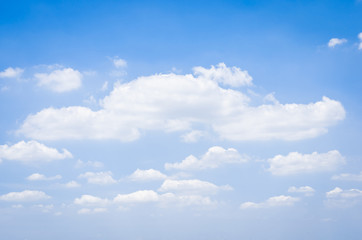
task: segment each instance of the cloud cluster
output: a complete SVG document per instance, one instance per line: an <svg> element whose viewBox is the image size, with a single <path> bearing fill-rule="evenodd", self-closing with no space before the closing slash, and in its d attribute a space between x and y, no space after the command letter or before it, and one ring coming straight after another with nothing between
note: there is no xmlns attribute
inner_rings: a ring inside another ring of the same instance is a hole
<svg viewBox="0 0 362 240"><path fill-rule="evenodd" d="M247 161L247 157L240 155L236 149L232 148L225 149L219 146L216 146L209 148L207 152L199 159L192 155L189 156L179 163L165 163L165 169L169 170L173 169L182 170L194 170L213 169L225 164L238 163L243 163Z"/></svg>
<svg viewBox="0 0 362 240"><path fill-rule="evenodd" d="M291 206L293 205L301 199L298 198L289 196L281 195L279 196L277 196L271 197L265 201L260 203L250 202L245 202L240 205L240 209L247 209L266 208L276 207L287 206Z"/></svg>
<svg viewBox="0 0 362 240"><path fill-rule="evenodd" d="M48 147L36 141L32 140L27 142L21 141L15 144L10 146L6 144L4 145L0 145L0 160L2 159L12 161L17 161L25 163L40 162L48 162L68 158L72 158L72 154L65 149L61 150L64 152L59 152L57 149Z"/></svg>
<svg viewBox="0 0 362 240"><path fill-rule="evenodd" d="M268 160L270 167L268 170L274 175L279 175L283 176L303 173L310 173L317 172L330 171L334 170L339 166L345 163L344 157L336 150L333 150L326 153L321 153L314 152L311 154L303 154L296 152L291 152L286 156L278 155Z"/></svg>
<svg viewBox="0 0 362 240"><path fill-rule="evenodd" d="M318 102L307 104L265 104L258 106L250 106L250 99L240 91L221 87L218 83L235 85L250 85L252 80L247 77L241 78L244 72L237 68L229 68L220 63L216 68L206 69L200 67L196 68L194 74L179 75L172 73L140 77L128 83L116 84L110 94L101 101L101 110L94 111L86 107L73 106L56 109L52 108L46 108L35 114L29 115L17 132L30 138L44 140L71 139L117 139L123 141L133 141L139 138L144 130L160 130L166 132L180 131L185 132L200 131L199 127L210 129L210 133L215 133L222 139L237 141L250 140L270 140L274 139L291 140L296 140L316 137L327 132L327 128L344 119L346 113L340 102L324 97ZM196 141L199 136L193 134L183 138L187 140Z"/></svg>

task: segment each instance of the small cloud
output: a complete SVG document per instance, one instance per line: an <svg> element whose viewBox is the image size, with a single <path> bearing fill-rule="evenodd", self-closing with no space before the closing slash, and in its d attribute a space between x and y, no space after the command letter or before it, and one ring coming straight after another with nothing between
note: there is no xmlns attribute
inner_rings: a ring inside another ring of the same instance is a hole
<svg viewBox="0 0 362 240"><path fill-rule="evenodd" d="M104 206L108 204L110 202L106 199L105 199L98 197L90 195L83 195L79 198L77 198L74 200L74 204L78 205L89 206Z"/></svg>
<svg viewBox="0 0 362 240"><path fill-rule="evenodd" d="M271 197L265 201L260 203L250 202L245 202L240 205L240 209L248 209L267 208L277 207L288 206L293 206L295 203L301 199L289 196L281 195L279 196Z"/></svg>
<svg viewBox="0 0 362 240"><path fill-rule="evenodd" d="M357 204L358 204L362 203L362 191L358 189L354 189L344 190L338 187L337 187L332 190L326 193L326 199L327 197L326 205L329 207L343 207L341 208L347 207L351 207Z"/></svg>
<svg viewBox="0 0 362 240"><path fill-rule="evenodd" d="M129 176L129 179L133 181L147 181L162 180L166 178L167 178L167 176L159 171L153 169L143 170L137 169L136 171Z"/></svg>
<svg viewBox="0 0 362 240"><path fill-rule="evenodd" d="M79 159L78 159L75 165L76 168L82 168L89 167L98 168L102 168L104 166L102 162L96 161L90 161L84 162Z"/></svg>
<svg viewBox="0 0 362 240"><path fill-rule="evenodd" d="M27 180L32 181L48 181L61 179L63 177L60 175L58 175L50 177L46 177L45 175L37 173L35 173L27 177Z"/></svg>
<svg viewBox="0 0 362 240"><path fill-rule="evenodd" d="M328 47L333 48L338 45L341 45L347 42L347 39L342 38L342 39L337 38L334 38L330 39L328 43Z"/></svg>
<svg viewBox="0 0 362 240"><path fill-rule="evenodd" d="M332 178L332 180L336 180L351 181L362 181L362 171L358 174L343 173L338 175L334 175Z"/></svg>
<svg viewBox="0 0 362 240"><path fill-rule="evenodd" d="M19 78L22 74L24 71L24 69L19 68L15 68L9 67L8 68L1 72L0 73L0 78Z"/></svg>
<svg viewBox="0 0 362 240"><path fill-rule="evenodd" d="M83 178L87 179L87 182L92 184L96 184L103 185L113 184L117 182L112 176L112 172L108 171L106 172L87 172L83 174L79 175L79 178Z"/></svg>
<svg viewBox="0 0 362 240"><path fill-rule="evenodd" d="M108 81L105 81L102 86L101 89L101 91L106 91L108 88Z"/></svg>
<svg viewBox="0 0 362 240"><path fill-rule="evenodd" d="M188 143L192 143L196 142L202 137L206 134L205 133L201 131L197 130L194 130L181 136L182 141Z"/></svg>
<svg viewBox="0 0 362 240"><path fill-rule="evenodd" d="M50 198L51 197L41 191L40 191L24 190L26 191L18 192L12 192L2 195L0 195L0 200L12 202L19 202L36 201L45 200Z"/></svg>
<svg viewBox="0 0 362 240"><path fill-rule="evenodd" d="M48 147L36 141L32 140L27 142L21 141L15 144L10 146L6 144L4 145L0 145L0 159L3 159L11 161L17 161L25 163L42 162L49 162L62 159L68 158L72 158L72 154L65 149L61 150L64 152L59 152L57 149Z"/></svg>
<svg viewBox="0 0 362 240"><path fill-rule="evenodd" d="M122 59L117 56L114 58L113 59L113 63L116 68L123 68L127 67L127 64L126 60Z"/></svg>
<svg viewBox="0 0 362 240"><path fill-rule="evenodd" d="M158 191L163 192L171 192L183 194L192 194L190 195L199 194L215 194L221 190L233 190L231 189L233 188L228 185L222 186L218 186L212 183L206 181L202 181L197 179L189 180L178 180L166 179L161 186L158 190Z"/></svg>
<svg viewBox="0 0 362 240"><path fill-rule="evenodd" d="M81 184L80 184L75 181L71 181L63 185L67 188L77 188L81 186Z"/></svg>
<svg viewBox="0 0 362 240"><path fill-rule="evenodd" d="M80 88L82 84L82 80L83 76L80 72L71 68L65 68L61 69L55 70L50 73L38 73L34 74L35 79L38 81L38 86L42 87L46 87L52 91L61 93L71 91Z"/></svg>
<svg viewBox="0 0 362 240"><path fill-rule="evenodd" d="M79 212L76 213L81 214L91 214L100 213L107 212L107 208L97 208L91 209L87 208L83 208L77 211Z"/></svg>
<svg viewBox="0 0 362 240"><path fill-rule="evenodd" d="M362 32L358 34L358 37L360 41L358 49L361 50L362 50Z"/></svg>
<svg viewBox="0 0 362 240"><path fill-rule="evenodd" d="M293 193L302 193L306 195L304 196L311 196L313 195L315 191L312 187L308 186L305 186L297 188L298 187L293 186L288 189L288 192Z"/></svg>

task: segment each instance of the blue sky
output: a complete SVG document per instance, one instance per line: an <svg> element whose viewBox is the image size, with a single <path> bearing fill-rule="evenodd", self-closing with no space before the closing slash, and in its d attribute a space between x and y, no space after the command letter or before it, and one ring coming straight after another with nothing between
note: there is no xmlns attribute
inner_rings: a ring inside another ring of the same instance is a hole
<svg viewBox="0 0 362 240"><path fill-rule="evenodd" d="M361 94L362 60L362 1L47 1L1 1L0 8L0 232L4 239L294 239L358 239L361 234L362 184L361 142L362 122Z"/></svg>

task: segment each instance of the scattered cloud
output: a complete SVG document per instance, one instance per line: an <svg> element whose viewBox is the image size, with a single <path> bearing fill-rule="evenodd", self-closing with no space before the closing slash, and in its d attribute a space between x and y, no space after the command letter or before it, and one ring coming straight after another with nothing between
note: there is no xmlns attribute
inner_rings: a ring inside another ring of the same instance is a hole
<svg viewBox="0 0 362 240"><path fill-rule="evenodd" d="M42 212L47 213L51 212L54 208L54 205L53 204L45 205L41 204L38 204L33 206L33 207L40 209Z"/></svg>
<svg viewBox="0 0 362 240"><path fill-rule="evenodd" d="M200 138L204 136L206 134L202 131L197 130L193 130L187 133L182 135L181 138L183 142L189 143L193 143L197 142Z"/></svg>
<svg viewBox="0 0 362 240"><path fill-rule="evenodd" d="M160 130L166 132L185 132L200 131L194 126L202 126L216 134L222 139L235 141L280 139L289 141L316 137L326 133L329 127L344 119L345 115L345 110L340 102L324 97L318 102L306 104L265 104L258 106L250 106L250 98L240 91L220 87L217 83L229 77L227 73L222 77L217 69L212 67L211 72L217 71L219 73L205 74L200 69L194 74L177 75L173 73L140 77L130 82L116 84L110 94L100 101L101 109L96 112L86 107L74 106L59 108L46 108L35 114L29 115L17 132L31 138L41 140L76 139L116 139L127 142L136 140L141 136L141 132L149 130ZM233 68L228 68L230 72L238 72Z"/></svg>
<svg viewBox="0 0 362 240"><path fill-rule="evenodd" d="M293 186L288 189L288 192L293 193L301 193L305 195L306 196L310 196L314 195L315 190L312 187L308 186L303 186L298 188L294 186Z"/></svg>
<svg viewBox="0 0 362 240"><path fill-rule="evenodd" d="M167 178L167 175L164 174L157 170L152 169L144 170L137 169L136 171L129 176L129 179L133 181L147 181L162 180Z"/></svg>
<svg viewBox="0 0 362 240"><path fill-rule="evenodd" d="M328 47L333 48L338 45L341 45L347 42L347 39L343 38L331 38L328 43Z"/></svg>
<svg viewBox="0 0 362 240"><path fill-rule="evenodd" d="M34 173L27 177L27 180L32 181L45 181L58 180L62 178L62 176L60 175L58 175L50 177L46 177L45 175L37 173Z"/></svg>
<svg viewBox="0 0 362 240"><path fill-rule="evenodd" d="M249 159L245 156L241 156L236 149L232 148L225 149L219 146L216 146L209 148L207 152L203 155L199 159L192 155L189 156L179 163L165 163L165 169L169 170L173 169L182 170L199 170L217 168L224 164L239 163L245 163Z"/></svg>
<svg viewBox="0 0 362 240"><path fill-rule="evenodd" d="M155 191L151 190L142 190L127 194L119 194L112 200L116 203L141 203L152 202L156 202L159 200L159 196Z"/></svg>
<svg viewBox="0 0 362 240"><path fill-rule="evenodd" d="M100 213L107 212L107 208L97 208L91 209L87 208L83 208L77 211L79 212L76 213L81 214L89 214Z"/></svg>
<svg viewBox="0 0 362 240"><path fill-rule="evenodd" d="M12 161L17 161L25 163L40 162L49 162L62 159L68 158L72 158L72 154L65 149L61 150L64 152L59 152L57 149L45 146L45 145L33 140L27 142L21 141L15 144L10 146L6 144L4 145L0 145L0 159Z"/></svg>
<svg viewBox="0 0 362 240"><path fill-rule="evenodd" d="M265 201L260 203L250 202L245 202L240 205L240 209L247 209L266 208L276 207L287 206L293 206L296 202L300 200L299 198L289 196L281 195L279 196L271 197Z"/></svg>
<svg viewBox="0 0 362 240"><path fill-rule="evenodd" d="M233 188L228 185L222 186L218 186L212 183L206 181L202 181L197 179L189 180L178 180L166 179L158 190L158 191L163 192L170 192L177 193L185 195L198 195L211 194L215 194L221 190L233 190L231 189Z"/></svg>
<svg viewBox="0 0 362 240"><path fill-rule="evenodd" d="M306 173L312 173L317 172L330 171L334 170L341 165L345 163L344 157L336 150L333 150L326 153L320 153L314 152L311 154L303 154L296 152L291 152L286 156L278 155L268 160L270 167L268 170L274 175L280 175L280 176L297 174Z"/></svg>
<svg viewBox="0 0 362 240"><path fill-rule="evenodd" d="M101 91L105 91L108 90L108 81L105 81L102 86L101 89Z"/></svg>
<svg viewBox="0 0 362 240"><path fill-rule="evenodd" d="M12 192L2 195L0 195L0 200L12 202L21 202L36 201L45 200L51 198L47 194L41 191L25 190L26 191L18 192Z"/></svg>
<svg viewBox="0 0 362 240"><path fill-rule="evenodd" d="M344 190L338 187L336 187L336 188L326 193L327 200L325 204L329 207L351 207L357 204L362 203L362 191L358 189L354 189Z"/></svg>
<svg viewBox="0 0 362 240"><path fill-rule="evenodd" d="M361 50L362 50L362 32L358 34L358 37L360 41L358 49Z"/></svg>
<svg viewBox="0 0 362 240"><path fill-rule="evenodd" d="M110 171L106 171L108 172L87 172L83 174L79 175L79 178L84 178L86 179L88 183L95 184L104 185L113 184L117 182L112 176L112 172Z"/></svg>
<svg viewBox="0 0 362 240"><path fill-rule="evenodd" d="M50 73L38 73L34 74L35 79L38 81L38 86L45 87L55 92L59 92L59 93L71 91L80 88L82 84L82 74L78 71L71 68L62 68L64 69L59 69L55 70Z"/></svg>
<svg viewBox="0 0 362 240"><path fill-rule="evenodd" d="M353 181L362 181L362 171L358 174L343 173L341 174L332 176L332 180L336 180Z"/></svg>
<svg viewBox="0 0 362 240"><path fill-rule="evenodd" d="M9 67L4 70L5 71L0 72L0 78L19 78L22 74L24 71L24 69L19 68L15 68Z"/></svg>

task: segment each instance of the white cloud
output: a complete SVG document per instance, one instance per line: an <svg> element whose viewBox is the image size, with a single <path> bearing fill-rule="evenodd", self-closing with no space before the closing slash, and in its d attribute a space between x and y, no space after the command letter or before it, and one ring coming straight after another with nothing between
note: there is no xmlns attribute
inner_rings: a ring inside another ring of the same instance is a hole
<svg viewBox="0 0 362 240"><path fill-rule="evenodd" d="M347 39L343 38L342 39L340 38L331 38L328 43L328 47L333 48L338 45L339 45L343 44L347 42Z"/></svg>
<svg viewBox="0 0 362 240"><path fill-rule="evenodd" d="M119 194L112 200L116 203L141 203L152 202L156 202L159 200L159 196L155 191L151 190L142 190L127 194Z"/></svg>
<svg viewBox="0 0 362 240"><path fill-rule="evenodd" d="M57 150L58 149L48 147L36 141L32 140L27 142L21 141L15 144L10 146L6 144L4 145L0 145L0 159L8 160L13 161L19 161L24 163L37 162L49 162L54 160L58 160L68 158L72 158L72 154L64 148L62 153Z"/></svg>
<svg viewBox="0 0 362 240"><path fill-rule="evenodd" d="M232 148L225 149L218 146L210 147L207 152L199 159L192 155L189 156L179 163L165 163L165 169L169 170L173 169L184 170L201 170L205 169L216 168L220 166L225 164L238 163L243 163L247 161L247 157L240 155L236 149Z"/></svg>
<svg viewBox="0 0 362 240"><path fill-rule="evenodd" d="M260 203L250 202L241 203L240 208L241 209L260 208L268 208L275 207L288 206L292 206L296 203L295 202L299 201L299 198L289 196L281 195L279 196L271 197L265 201Z"/></svg>
<svg viewBox="0 0 362 240"><path fill-rule="evenodd" d="M64 185L66 188L76 188L81 186L78 182L74 181L70 181Z"/></svg>
<svg viewBox="0 0 362 240"><path fill-rule="evenodd" d="M129 176L129 179L133 181L145 181L162 180L168 177L167 176L159 171L157 170L152 169L144 170L137 169L136 171Z"/></svg>
<svg viewBox="0 0 362 240"><path fill-rule="evenodd" d="M314 152L311 154L303 154L296 152L291 152L286 156L278 155L268 160L270 167L268 170L274 175L290 175L304 173L310 173L317 172L330 171L334 170L339 166L345 163L344 157L336 150L333 150L326 153L320 153Z"/></svg>
<svg viewBox="0 0 362 240"><path fill-rule="evenodd" d="M288 189L288 192L295 193L293 192L298 193L302 193L306 195L307 196L311 196L313 195L315 191L312 187L308 186L303 186L298 188L294 186L293 186Z"/></svg>
<svg viewBox="0 0 362 240"><path fill-rule="evenodd" d="M103 167L103 163L98 161L89 161L85 162L80 160L81 159L78 159L75 165L76 168L81 168L90 167L97 168L101 168Z"/></svg>
<svg viewBox="0 0 362 240"><path fill-rule="evenodd" d="M158 191L163 192L172 192L187 195L212 194L216 194L218 191L223 190L232 190L232 188L228 185L222 186L218 186L212 183L206 181L202 181L197 179L189 180L176 180L166 179L158 190Z"/></svg>
<svg viewBox="0 0 362 240"><path fill-rule="evenodd" d="M106 91L108 88L108 81L105 81L102 86L101 89L101 91Z"/></svg>
<svg viewBox="0 0 362 240"><path fill-rule="evenodd" d="M106 172L87 172L83 174L79 175L79 178L83 178L87 179L87 182L93 184L105 185L109 184L113 184L117 182L112 176L112 172L108 171Z"/></svg>
<svg viewBox="0 0 362 240"><path fill-rule="evenodd" d="M0 78L17 78L21 76L24 71L24 70L20 68L16 68L8 67L8 68L1 72L0 73Z"/></svg>
<svg viewBox="0 0 362 240"><path fill-rule="evenodd" d="M27 177L27 180L32 181L48 181L61 179L63 177L60 175L58 175L50 177L46 177L45 175L37 173L34 173Z"/></svg>
<svg viewBox="0 0 362 240"><path fill-rule="evenodd" d="M336 188L326 193L327 201L326 200L326 205L330 207L350 207L360 203L362 203L362 191L358 189L354 189L344 190L338 187L336 187Z"/></svg>
<svg viewBox="0 0 362 240"><path fill-rule="evenodd" d="M126 60L122 59L118 57L116 57L113 59L113 63L116 68L123 68L127 67L127 64Z"/></svg>
<svg viewBox="0 0 362 240"><path fill-rule="evenodd" d="M38 204L33 206L33 207L40 209L42 212L47 213L51 212L54 208L54 205L53 204L45 205L41 204Z"/></svg>
<svg viewBox="0 0 362 240"><path fill-rule="evenodd" d="M79 88L82 84L82 74L78 71L71 68L65 68L61 69L55 70L48 74L49 73L38 73L34 74L34 76L37 80L39 86L48 88L49 89L56 92L65 92L74 90Z"/></svg>
<svg viewBox="0 0 362 240"><path fill-rule="evenodd" d="M334 175L332 178L332 180L337 180L354 181L362 181L362 171L358 174L343 173L338 175Z"/></svg>
<svg viewBox="0 0 362 240"><path fill-rule="evenodd" d="M106 199L103 199L95 196L89 195L83 195L79 198L77 198L74 200L74 204L80 205L91 206L103 206L108 204L110 202Z"/></svg>
<svg viewBox="0 0 362 240"><path fill-rule="evenodd" d="M316 137L327 132L327 128L344 119L345 115L344 109L340 102L324 97L318 102L307 104L266 104L255 107L249 104L250 100L246 95L239 91L220 87L214 80L228 78L227 74L223 77L202 74L197 77L191 74L181 75L171 73L140 77L130 82L123 84L119 83L115 85L113 91L101 101L101 109L95 112L89 108L78 106L65 107L60 109L48 108L27 117L18 132L30 138L46 140L69 139L117 139L123 141L132 141L138 139L143 131L152 130L160 130L166 132L180 131L185 132L199 131L194 126L201 126L214 132L222 139L237 141L250 140L270 140L274 139L291 140L296 140ZM231 67L228 71L234 72Z"/></svg>
<svg viewBox="0 0 362 240"><path fill-rule="evenodd" d="M358 37L360 41L358 49L361 50L362 50L362 32L358 34Z"/></svg>
<svg viewBox="0 0 362 240"><path fill-rule="evenodd" d="M50 198L51 197L41 191L25 190L26 191L18 192L11 192L0 196L0 200L14 202L19 202L36 201L45 200Z"/></svg>
<svg viewBox="0 0 362 240"><path fill-rule="evenodd" d="M201 78L209 79L218 83L220 83L234 87L236 87L252 85L252 78L248 73L247 71L243 71L239 68L235 67L230 68L228 67L223 63L219 63L216 67L212 65L210 69L203 68L202 66L196 67L193 68L194 72L195 75L200 77Z"/></svg>

